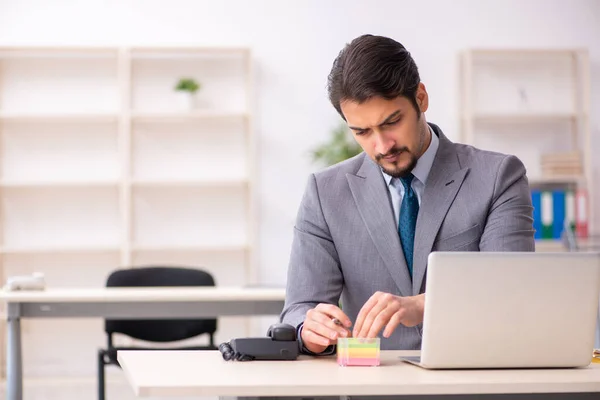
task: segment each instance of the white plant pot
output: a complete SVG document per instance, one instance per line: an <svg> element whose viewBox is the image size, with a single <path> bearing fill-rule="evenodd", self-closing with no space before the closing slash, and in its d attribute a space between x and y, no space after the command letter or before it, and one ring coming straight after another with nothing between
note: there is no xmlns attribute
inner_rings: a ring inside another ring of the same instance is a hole
<svg viewBox="0 0 600 400"><path fill-rule="evenodd" d="M177 109L184 111L193 111L196 107L196 96L190 92L182 91L177 91L175 94L175 100Z"/></svg>

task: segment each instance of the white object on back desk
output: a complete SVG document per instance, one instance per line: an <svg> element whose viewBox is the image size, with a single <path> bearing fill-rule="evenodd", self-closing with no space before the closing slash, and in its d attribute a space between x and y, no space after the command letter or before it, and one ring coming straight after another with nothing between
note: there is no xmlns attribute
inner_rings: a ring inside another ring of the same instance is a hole
<svg viewBox="0 0 600 400"><path fill-rule="evenodd" d="M31 275L12 276L8 278L6 283L4 289L8 291L23 290L44 290L46 285L45 280L44 274L40 273L35 273Z"/></svg>
<svg viewBox="0 0 600 400"><path fill-rule="evenodd" d="M339 367L334 356L313 358L304 356L295 361L254 361L244 362L224 361L218 351L119 351L117 357L129 382L138 397L223 396L359 396L392 395L431 395L521 393L566 393L566 398L577 398L573 393L600 392L600 364L591 364L587 367L574 369L482 370L426 370L400 360L400 356L419 356L418 351L381 351L381 365L377 367Z"/></svg>
<svg viewBox="0 0 600 400"><path fill-rule="evenodd" d="M124 288L48 289L41 291L0 291L0 299L7 302L7 400L23 400L22 379L22 362L20 318L88 318L92 317L105 318L145 319L154 318L206 318L223 316L278 315L282 310L285 298L285 288L208 287L204 288L178 287L162 287L158 288Z"/></svg>

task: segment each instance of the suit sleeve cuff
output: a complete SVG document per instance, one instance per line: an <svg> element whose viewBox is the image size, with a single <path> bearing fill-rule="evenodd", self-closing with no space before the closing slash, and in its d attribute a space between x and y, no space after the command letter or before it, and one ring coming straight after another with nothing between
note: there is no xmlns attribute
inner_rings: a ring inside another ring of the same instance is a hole
<svg viewBox="0 0 600 400"><path fill-rule="evenodd" d="M328 346L323 352L319 353L315 353L307 349L304 345L302 341L301 335L303 324L304 323L300 323L296 329L297 333L297 338L299 345L299 350L301 354L316 356L327 356L332 355L336 353L336 346L332 345Z"/></svg>

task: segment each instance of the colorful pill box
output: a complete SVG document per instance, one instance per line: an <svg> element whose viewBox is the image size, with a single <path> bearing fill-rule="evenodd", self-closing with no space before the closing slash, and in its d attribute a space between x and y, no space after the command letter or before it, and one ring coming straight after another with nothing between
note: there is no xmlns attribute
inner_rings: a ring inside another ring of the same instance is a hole
<svg viewBox="0 0 600 400"><path fill-rule="evenodd" d="M339 338L337 344L337 358L339 366L376 366L380 365L380 338Z"/></svg>

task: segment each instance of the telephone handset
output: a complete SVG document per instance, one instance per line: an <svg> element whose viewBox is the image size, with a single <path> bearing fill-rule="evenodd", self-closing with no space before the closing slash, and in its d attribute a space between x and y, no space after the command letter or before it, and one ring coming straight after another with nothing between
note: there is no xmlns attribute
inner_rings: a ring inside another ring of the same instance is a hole
<svg viewBox="0 0 600 400"><path fill-rule="evenodd" d="M299 346L296 335L296 330L292 325L279 323L270 326L267 333L267 337L241 338L237 338L219 345L219 349L225 361L234 360L241 361L264 360L294 360L298 357L299 351Z"/></svg>

